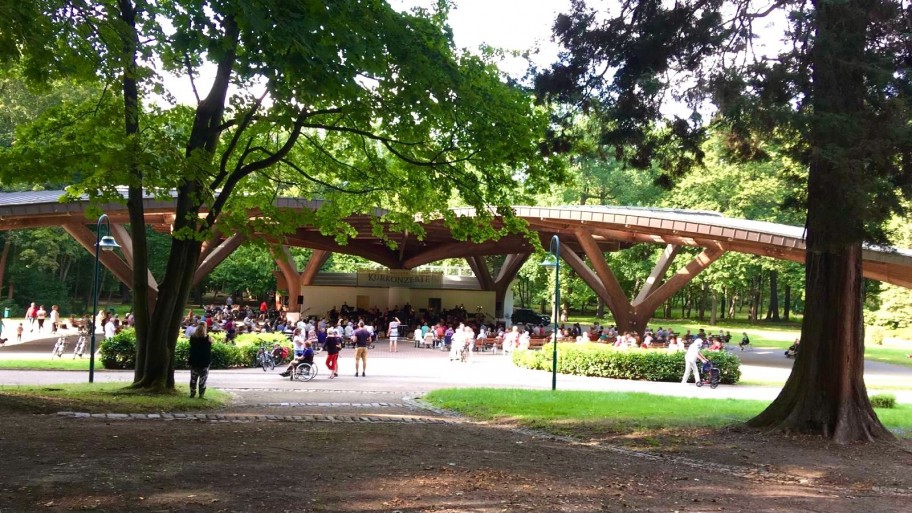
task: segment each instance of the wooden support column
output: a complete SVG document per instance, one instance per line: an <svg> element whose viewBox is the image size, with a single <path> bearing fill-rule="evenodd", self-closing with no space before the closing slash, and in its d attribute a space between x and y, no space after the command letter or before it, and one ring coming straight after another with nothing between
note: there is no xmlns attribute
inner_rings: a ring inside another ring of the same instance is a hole
<svg viewBox="0 0 912 513"><path fill-rule="evenodd" d="M514 253L507 256L496 277L493 281L493 288L495 292L495 316L499 319L505 317L504 305L506 294L519 271L532 253Z"/></svg>
<svg viewBox="0 0 912 513"><path fill-rule="evenodd" d="M581 230L576 230L575 235L577 240L592 264L599 279L608 295L606 302L615 319L619 331L625 331L631 328L630 323L632 316L632 308L622 288L605 260L604 256L593 237L589 234Z"/></svg>
<svg viewBox="0 0 912 513"><path fill-rule="evenodd" d="M209 245L206 252L206 256L201 258L193 279L193 286L197 285L244 242L246 241L246 236L239 234L235 234L217 244L213 240Z"/></svg>
<svg viewBox="0 0 912 513"><path fill-rule="evenodd" d="M132 269L126 262L113 252L105 251L99 252L99 262L114 274L117 279L132 289L133 285L132 280ZM65 223L61 226L94 257L97 238L96 233L90 230L84 225L80 223Z"/></svg>
<svg viewBox="0 0 912 513"><path fill-rule="evenodd" d="M472 270L482 290L489 291L494 289L494 281L491 276L484 257L478 256L470 256L465 258Z"/></svg>
<svg viewBox="0 0 912 513"><path fill-rule="evenodd" d="M644 329L649 320L659 306L677 292L713 262L724 254L725 250L718 247L707 248L684 267L678 271L663 284L642 300L635 301L632 306L634 310L633 321L640 329Z"/></svg>
<svg viewBox="0 0 912 513"><path fill-rule="evenodd" d="M295 312L299 311L300 305L297 299L300 294L300 275L297 270L294 260L287 246L282 245L280 249L276 250L272 250L273 257L280 270L285 278L288 296L288 310Z"/></svg>
<svg viewBox="0 0 912 513"><path fill-rule="evenodd" d="M562 251L561 257L576 273L606 304L610 304L611 299L606 289L595 273L585 263L582 257L570 250ZM612 315L616 315L613 311Z"/></svg>
<svg viewBox="0 0 912 513"><path fill-rule="evenodd" d="M134 267L134 259L132 237L126 229L124 224L120 223L111 223L110 227L112 235L121 247L121 251L128 265L133 269ZM158 296L158 286L157 282L149 269L147 269L148 296L147 301L147 307L150 312L154 311ZM132 282L132 274L131 276L131 284Z"/></svg>
<svg viewBox="0 0 912 513"><path fill-rule="evenodd" d="M301 287L311 285L319 271L332 254L332 252L314 249L303 272L302 272L300 276Z"/></svg>
<svg viewBox="0 0 912 513"><path fill-rule="evenodd" d="M633 303L636 304L642 303L661 283L667 271L673 262L681 247L669 243L664 250L662 255L659 259Z"/></svg>
<svg viewBox="0 0 912 513"><path fill-rule="evenodd" d="M121 251L127 263L132 269L134 266L132 238L126 229L124 224L116 223L112 223L110 227L112 235L121 247ZM147 269L147 278L150 289L157 291L158 285L150 270Z"/></svg>

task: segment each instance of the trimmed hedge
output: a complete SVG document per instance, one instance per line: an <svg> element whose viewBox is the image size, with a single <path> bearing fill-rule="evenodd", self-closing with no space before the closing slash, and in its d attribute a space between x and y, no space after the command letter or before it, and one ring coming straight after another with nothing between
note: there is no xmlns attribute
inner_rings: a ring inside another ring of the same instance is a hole
<svg viewBox="0 0 912 513"><path fill-rule="evenodd" d="M277 342L290 348L291 344L283 334L245 334L237 337L234 345L225 343L224 333L210 333L213 343L211 369L222 369L254 366L256 355L261 343L265 343L270 350L273 344ZM125 329L113 337L102 342L100 348L100 360L103 367L107 369L133 369L135 365L136 341L135 331L131 329ZM175 369L186 369L189 355L189 340L181 335L176 344L174 359Z"/></svg>
<svg viewBox="0 0 912 513"><path fill-rule="evenodd" d="M884 394L879 394L870 396L870 400L872 407L877 408L895 408L896 404L896 399L895 395L886 393Z"/></svg>
<svg viewBox="0 0 912 513"><path fill-rule="evenodd" d="M558 343L558 372L566 374L635 380L675 382L680 380L685 368L684 352L670 353L664 350L644 350L640 349L618 350L604 344L588 343ZM515 365L529 369L552 371L552 344L548 343L543 346L541 350L524 350L514 351L512 358ZM736 384L741 378L740 360L736 355L723 351L704 351L703 355L717 365L720 370L721 383Z"/></svg>

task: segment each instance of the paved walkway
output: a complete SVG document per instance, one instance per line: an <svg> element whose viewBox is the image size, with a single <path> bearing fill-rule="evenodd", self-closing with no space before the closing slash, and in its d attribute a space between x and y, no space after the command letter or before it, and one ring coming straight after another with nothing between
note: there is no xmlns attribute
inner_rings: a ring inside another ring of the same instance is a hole
<svg viewBox="0 0 912 513"><path fill-rule="evenodd" d="M316 358L321 374L311 382L294 382L279 376L280 368L268 373L258 368L211 371L209 381L210 386L235 392L244 398L244 402L262 403L278 401L305 402L309 393L321 392L320 396L357 396L365 394L386 394L412 396L442 387L511 387L533 389L551 389L551 373L517 368L503 354L477 353L470 363L449 362L447 353L438 350L414 347L410 341L400 342L398 353L388 353L385 341L380 341L374 350L369 351L367 377L354 377L353 349L344 349L340 358L340 377L329 381L320 352ZM716 389L671 383L620 380L566 375L558 375L558 390L627 391L677 396L773 400L778 394L782 386L721 385ZM742 378L756 383L784 381L794 361L784 357L781 350L761 348L736 353L743 361ZM899 402L912 403L912 368L867 361L865 375L870 392L887 391L894 394ZM87 381L87 373L83 371L32 371L0 370L0 384L47 384ZM0 358L48 358L55 338L32 338L29 342L0 349ZM95 381L131 381L132 371L96 370ZM178 370L176 379L181 382L189 381L189 372Z"/></svg>

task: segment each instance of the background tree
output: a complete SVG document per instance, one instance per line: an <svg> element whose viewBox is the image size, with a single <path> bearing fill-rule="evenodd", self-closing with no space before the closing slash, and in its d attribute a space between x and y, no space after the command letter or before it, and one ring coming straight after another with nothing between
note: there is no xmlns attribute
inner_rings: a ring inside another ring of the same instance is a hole
<svg viewBox="0 0 912 513"><path fill-rule="evenodd" d="M817 433L841 443L891 437L871 409L863 379L863 339L861 257L862 241L873 236L888 213L898 209L900 192L910 193L912 150L910 132L910 14L903 2L886 0L854 0L778 1L767 5L731 0L663 2L659 0L623 0L597 13L580 0L554 23L554 35L565 50L559 62L538 77L536 87L542 97L577 106L603 119L601 140L638 167L645 167L658 158L669 178L684 172L705 156L699 145L705 134L704 104L711 101L717 109L712 121L730 128L732 156L744 160L764 157L754 149L760 139L780 140L796 161L808 168L807 187L791 202L806 206L807 247L806 268L807 301L802 329L802 351L780 396L750 425ZM786 28L778 48L760 47L754 28L775 14ZM689 117L666 115L662 108L673 98L692 108Z"/></svg>
<svg viewBox="0 0 912 513"><path fill-rule="evenodd" d="M354 232L343 220L349 215L387 207L390 212L373 223L377 235L404 230L421 237L414 215L441 216L460 238L482 239L499 235L490 220L494 212L508 216L504 231L519 229L508 207L520 195L563 177L558 159L540 159L540 137L547 123L544 111L533 109L525 93L505 85L495 67L484 58L454 50L443 1L435 11L397 12L381 0L346 2L261 0L250 2L107 0L73 3L60 0L25 6L5 1L1 6L11 14L0 22L0 57L22 59L27 76L40 79L70 73L105 84L105 94L94 103L50 111L41 122L20 130L3 179L25 182L36 165L68 170L71 195L86 194L97 200L123 200L115 185L127 185L130 226L143 226L143 194L176 195L177 212L166 266L157 297L150 297L146 270L150 261L145 230L133 230L133 284L137 334L137 360L134 386L159 391L174 389L173 352L203 240L211 238L215 230L268 232L277 236L303 222L343 240ZM164 87L158 70L178 74L190 82L199 102L193 107L161 107L149 100ZM479 211L475 218L457 218L444 212L429 191L444 189ZM291 212L275 207L274 198L288 192L326 200L318 210ZM208 64L216 71L205 91L201 71ZM247 213L254 207L259 214L252 220Z"/></svg>

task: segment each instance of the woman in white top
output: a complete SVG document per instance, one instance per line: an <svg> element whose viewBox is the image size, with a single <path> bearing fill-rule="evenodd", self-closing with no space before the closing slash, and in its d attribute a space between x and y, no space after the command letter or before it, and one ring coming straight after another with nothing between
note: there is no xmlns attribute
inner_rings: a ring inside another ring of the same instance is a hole
<svg viewBox="0 0 912 513"><path fill-rule="evenodd" d="M390 321L388 326L389 348L389 352L398 352L397 344L398 340L400 322L398 318L394 316L394 319Z"/></svg>
<svg viewBox="0 0 912 513"><path fill-rule="evenodd" d="M50 314L50 318L52 333L56 333L59 326L60 320L59 305L53 305Z"/></svg>

